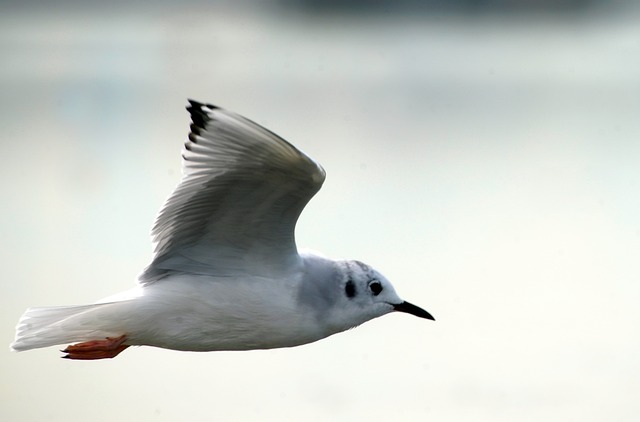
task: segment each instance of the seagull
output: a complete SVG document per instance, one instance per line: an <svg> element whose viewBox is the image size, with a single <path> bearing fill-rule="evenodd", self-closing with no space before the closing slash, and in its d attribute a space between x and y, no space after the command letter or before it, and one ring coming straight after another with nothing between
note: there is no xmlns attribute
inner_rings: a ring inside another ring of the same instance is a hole
<svg viewBox="0 0 640 422"><path fill-rule="evenodd" d="M151 232L155 248L152 261L139 277L135 288L88 305L28 308L20 318L11 350L19 351L72 343L63 350L64 358L82 360L113 358L130 346L150 346L182 351L232 351L292 347L314 342L394 311L434 320L430 313L400 298L389 281L375 269L357 260L333 260L316 253L298 250L294 235L295 225L304 207L321 187L325 179L325 170L311 158L273 132L235 113L213 105L190 100L187 108L191 118L190 132L182 150L183 174L181 181L162 207Z"/></svg>

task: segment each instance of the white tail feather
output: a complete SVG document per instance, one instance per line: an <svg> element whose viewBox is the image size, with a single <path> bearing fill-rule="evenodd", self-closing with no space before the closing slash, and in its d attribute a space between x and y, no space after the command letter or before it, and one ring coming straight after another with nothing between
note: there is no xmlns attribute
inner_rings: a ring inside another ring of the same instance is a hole
<svg viewBox="0 0 640 422"><path fill-rule="evenodd" d="M15 351L20 351L88 340L102 337L102 330L91 324L86 324L86 318L74 318L92 310L110 304L108 303L97 303L99 304L57 307L36 307L27 309L20 319L16 328L16 337L10 348Z"/></svg>

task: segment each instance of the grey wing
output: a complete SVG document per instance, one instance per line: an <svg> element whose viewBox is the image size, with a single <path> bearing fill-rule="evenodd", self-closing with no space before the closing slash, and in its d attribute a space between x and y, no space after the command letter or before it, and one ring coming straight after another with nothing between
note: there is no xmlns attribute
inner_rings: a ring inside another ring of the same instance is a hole
<svg viewBox="0 0 640 422"><path fill-rule="evenodd" d="M284 272L299 262L294 236L295 224L303 208L320 188L325 178L325 172L317 163L283 139L257 124L241 116L209 104L203 104L191 100L187 109L192 117L191 131L183 149L183 179L162 207L152 231L155 248L155 257L140 277L141 284L148 284L176 272L230 276L241 274L274 275Z"/></svg>

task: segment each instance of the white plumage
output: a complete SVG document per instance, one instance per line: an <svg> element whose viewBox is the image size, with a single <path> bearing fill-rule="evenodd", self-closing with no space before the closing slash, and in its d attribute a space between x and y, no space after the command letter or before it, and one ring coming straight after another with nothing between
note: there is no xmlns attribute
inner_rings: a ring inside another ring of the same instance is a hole
<svg viewBox="0 0 640 422"><path fill-rule="evenodd" d="M335 261L310 253L298 253L294 237L295 224L304 206L321 187L326 174L320 165L277 135L236 114L211 105L190 101L191 131L183 149L183 179L162 207L152 231L155 248L154 259L142 274L137 288L91 305L28 309L19 321L12 349L18 351L66 343L81 342L66 348L67 358L78 359L112 358L130 345L145 345L189 351L241 350L295 346L315 341L395 310L433 319L427 312L400 299L389 282L380 273L357 261Z"/></svg>

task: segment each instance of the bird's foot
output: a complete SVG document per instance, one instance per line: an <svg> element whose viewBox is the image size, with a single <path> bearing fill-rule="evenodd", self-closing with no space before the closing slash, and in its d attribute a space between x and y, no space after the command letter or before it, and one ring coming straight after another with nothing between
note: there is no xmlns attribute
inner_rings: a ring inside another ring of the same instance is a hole
<svg viewBox="0 0 640 422"><path fill-rule="evenodd" d="M67 348L61 351L67 354L62 358L84 360L89 360L111 358L115 357L129 346L123 344L126 339L125 335L114 338L108 337L102 340L97 340L89 341L67 346Z"/></svg>

